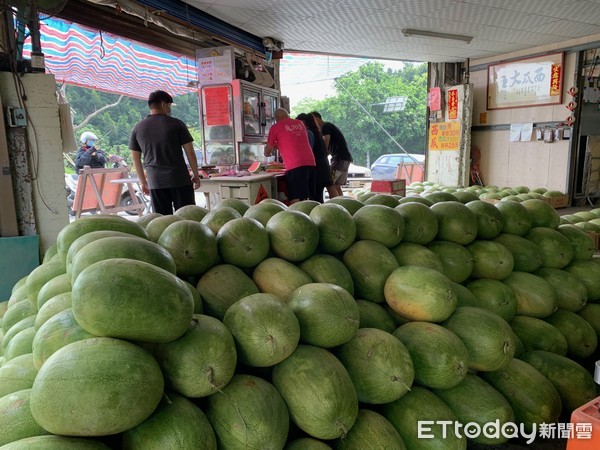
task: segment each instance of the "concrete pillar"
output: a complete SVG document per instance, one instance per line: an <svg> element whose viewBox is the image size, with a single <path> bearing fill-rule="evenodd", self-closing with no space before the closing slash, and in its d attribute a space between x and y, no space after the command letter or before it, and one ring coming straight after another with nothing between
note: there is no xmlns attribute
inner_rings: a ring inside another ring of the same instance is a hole
<svg viewBox="0 0 600 450"><path fill-rule="evenodd" d="M8 72L0 72L0 96L2 100L2 106L25 107L27 111L27 127L23 129L7 129L9 145L9 153L15 166L13 170L17 178L14 183L20 234L38 233L40 237L40 250L42 255L48 247L54 243L60 230L69 223L64 176L61 132L56 94L56 86L54 76L40 73L15 75ZM19 98L24 94L25 98Z"/></svg>

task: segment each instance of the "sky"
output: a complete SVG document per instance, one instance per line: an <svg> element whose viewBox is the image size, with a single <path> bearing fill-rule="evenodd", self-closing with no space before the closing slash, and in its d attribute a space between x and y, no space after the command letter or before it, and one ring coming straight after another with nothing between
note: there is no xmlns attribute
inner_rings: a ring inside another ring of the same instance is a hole
<svg viewBox="0 0 600 450"><path fill-rule="evenodd" d="M334 79L371 61L381 62L387 68L397 70L403 67L404 61L376 60L336 56L293 53L285 54L280 66L281 86L281 95L290 97L290 109L294 107L299 101L305 98L311 98L319 100L336 94L333 87Z"/></svg>

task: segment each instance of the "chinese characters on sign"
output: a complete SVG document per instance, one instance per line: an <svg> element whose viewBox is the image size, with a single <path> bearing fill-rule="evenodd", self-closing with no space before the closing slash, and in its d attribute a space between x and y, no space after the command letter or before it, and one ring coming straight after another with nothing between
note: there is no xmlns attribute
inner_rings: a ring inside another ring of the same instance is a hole
<svg viewBox="0 0 600 450"><path fill-rule="evenodd" d="M218 47L214 48L197 50L198 81L200 85L213 84L231 82L233 79L233 50L229 47Z"/></svg>
<svg viewBox="0 0 600 450"><path fill-rule="evenodd" d="M557 104L562 102L562 80L563 52L549 55L493 65L488 66L488 109L506 108L538 105Z"/></svg>
<svg viewBox="0 0 600 450"><path fill-rule="evenodd" d="M460 144L461 126L459 122L441 122L439 123L432 123L430 127L429 136L429 148L431 151L454 150L459 150Z"/></svg>
<svg viewBox="0 0 600 450"><path fill-rule="evenodd" d="M449 89L448 92L448 119L453 120L457 119L458 115L458 89Z"/></svg>
<svg viewBox="0 0 600 450"><path fill-rule="evenodd" d="M219 86L215 87L207 87L203 90L205 106L206 124L208 126L221 126L230 124L229 90L227 86Z"/></svg>

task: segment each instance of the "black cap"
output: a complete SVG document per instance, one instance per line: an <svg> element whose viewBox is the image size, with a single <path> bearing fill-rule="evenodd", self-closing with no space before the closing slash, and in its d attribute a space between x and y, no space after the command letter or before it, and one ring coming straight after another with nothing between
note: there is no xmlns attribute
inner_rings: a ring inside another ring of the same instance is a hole
<svg viewBox="0 0 600 450"><path fill-rule="evenodd" d="M162 102L169 103L173 103L173 99L171 95L166 92L162 90L156 90L158 91L154 91L149 95L148 100L148 105L156 104Z"/></svg>

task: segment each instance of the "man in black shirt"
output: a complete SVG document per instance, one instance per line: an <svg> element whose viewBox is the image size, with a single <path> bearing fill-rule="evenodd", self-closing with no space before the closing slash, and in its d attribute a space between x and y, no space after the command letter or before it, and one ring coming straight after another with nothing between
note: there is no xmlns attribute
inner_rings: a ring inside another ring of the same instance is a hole
<svg viewBox="0 0 600 450"><path fill-rule="evenodd" d="M316 111L311 112L321 130L328 152L331 156L331 165L333 184L332 186L327 187L330 198L343 195L342 186L347 183L348 171L350 164L354 161L349 150L343 133L332 123L323 121L320 113Z"/></svg>
<svg viewBox="0 0 600 450"><path fill-rule="evenodd" d="M200 187L197 159L193 147L193 139L186 125L180 120L170 116L173 99L167 92L159 90L151 93L148 99L150 114L135 126L131 134L129 145L133 161L143 192L150 195L154 211L164 215L173 214L173 210L186 205L195 204L194 190ZM182 146L187 157L192 173L191 178L183 156Z"/></svg>

